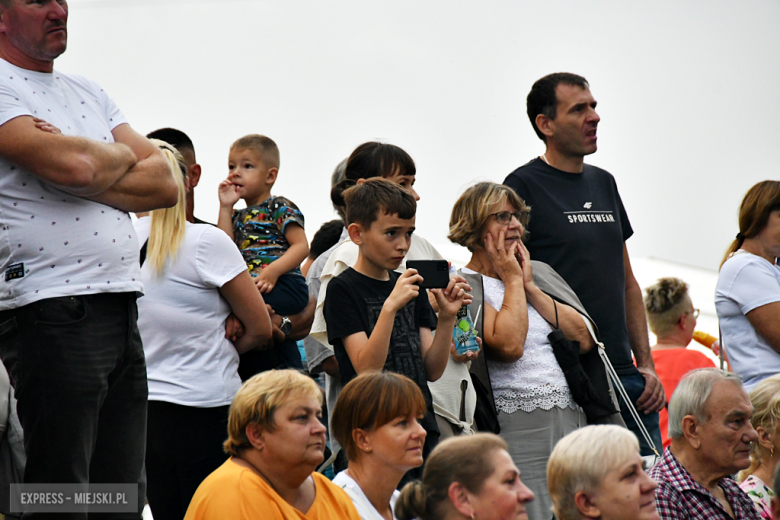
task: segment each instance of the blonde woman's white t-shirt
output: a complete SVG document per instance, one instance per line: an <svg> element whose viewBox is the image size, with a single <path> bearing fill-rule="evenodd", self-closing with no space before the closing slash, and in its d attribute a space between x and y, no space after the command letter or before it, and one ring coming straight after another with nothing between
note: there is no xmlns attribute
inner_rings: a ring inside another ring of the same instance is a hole
<svg viewBox="0 0 780 520"><path fill-rule="evenodd" d="M148 259L141 270L141 277L145 287L145 295L138 300L139 319L138 326L142 337L147 366L149 400L163 401L193 407L214 407L230 404L241 383L237 372L239 356L232 343L225 336L225 322L232 309L219 292L219 288L246 270L247 266L233 241L222 231L210 225L187 223L185 237L174 261L169 260L163 276L159 277ZM149 237L150 217L143 217L134 224L142 245Z"/></svg>

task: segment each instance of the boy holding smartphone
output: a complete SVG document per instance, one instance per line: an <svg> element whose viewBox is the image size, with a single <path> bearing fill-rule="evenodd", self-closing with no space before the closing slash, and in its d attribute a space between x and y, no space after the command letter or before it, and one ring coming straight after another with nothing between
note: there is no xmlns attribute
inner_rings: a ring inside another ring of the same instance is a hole
<svg viewBox="0 0 780 520"><path fill-rule="evenodd" d="M445 369L450 354L451 332L461 305L470 303L469 287L461 277L453 277L445 289L430 289L439 306L438 320L431 307L426 290L419 287L423 279L415 269L407 269L402 275L393 271L401 264L408 250L415 224L416 203L413 197L396 184L381 178L372 178L343 192L350 238L359 248L359 256L354 265L329 282L324 306L329 341L334 347L342 382L346 384L359 373L374 370L387 370L407 376L420 387L426 402L427 412L420 422L428 434L423 451L424 459L437 443L438 435L431 397L426 381L436 381ZM445 332L435 336L431 332L438 327Z"/></svg>

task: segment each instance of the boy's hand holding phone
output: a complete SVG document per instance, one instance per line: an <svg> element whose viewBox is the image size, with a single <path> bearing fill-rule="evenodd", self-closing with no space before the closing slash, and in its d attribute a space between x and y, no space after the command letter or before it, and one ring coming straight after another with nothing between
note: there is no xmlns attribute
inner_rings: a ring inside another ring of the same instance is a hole
<svg viewBox="0 0 780 520"><path fill-rule="evenodd" d="M410 301L419 295L420 288L419 284L422 280L422 278L415 269L407 269L398 279L393 290L384 303L383 307L389 311L396 313L406 305Z"/></svg>
<svg viewBox="0 0 780 520"><path fill-rule="evenodd" d="M451 277L446 288L442 289L428 289L435 296L439 309L439 319L451 320L455 319L459 310L462 305L468 305L472 303L471 287L463 277L456 275Z"/></svg>

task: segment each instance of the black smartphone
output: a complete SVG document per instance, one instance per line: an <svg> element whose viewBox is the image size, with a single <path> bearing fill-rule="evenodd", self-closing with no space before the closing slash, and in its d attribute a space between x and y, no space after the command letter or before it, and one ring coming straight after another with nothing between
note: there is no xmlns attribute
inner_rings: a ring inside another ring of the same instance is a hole
<svg viewBox="0 0 780 520"><path fill-rule="evenodd" d="M449 282L449 263L445 260L409 260L406 264L407 268L415 269L423 277L423 281L420 285L421 288L446 288Z"/></svg>

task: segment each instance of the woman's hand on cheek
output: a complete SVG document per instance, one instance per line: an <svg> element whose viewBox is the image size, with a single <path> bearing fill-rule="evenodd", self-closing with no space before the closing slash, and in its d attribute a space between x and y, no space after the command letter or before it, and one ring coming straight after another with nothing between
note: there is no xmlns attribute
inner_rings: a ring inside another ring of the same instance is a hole
<svg viewBox="0 0 780 520"><path fill-rule="evenodd" d="M506 282L509 277L518 276L522 277L523 272L514 251L507 252L504 246L504 232L503 230L499 232L498 240L495 242L492 236L489 232L486 238L485 249L494 269L501 280Z"/></svg>
<svg viewBox="0 0 780 520"><path fill-rule="evenodd" d="M515 255L522 268L524 285L533 284L533 279L532 266L529 252L524 244L520 241L516 242Z"/></svg>

